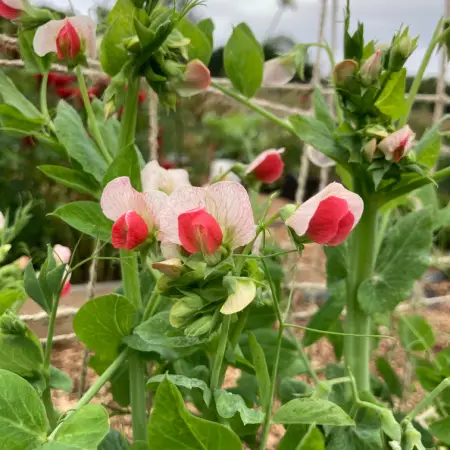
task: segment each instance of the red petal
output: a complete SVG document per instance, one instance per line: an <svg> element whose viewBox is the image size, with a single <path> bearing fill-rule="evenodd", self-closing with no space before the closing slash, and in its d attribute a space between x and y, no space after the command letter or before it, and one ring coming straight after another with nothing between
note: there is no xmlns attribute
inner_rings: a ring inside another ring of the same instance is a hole
<svg viewBox="0 0 450 450"><path fill-rule="evenodd" d="M320 202L317 208L314 215L310 221L306 234L314 242L321 244L327 244L333 240L338 233L340 221L345 217L349 210L348 204L346 200L333 196L331 196Z"/></svg>
<svg viewBox="0 0 450 450"><path fill-rule="evenodd" d="M256 167L253 172L257 179L265 183L271 183L277 180L281 176L283 172L284 164L280 154L278 153L274 153L269 155L265 158L263 162Z"/></svg>
<svg viewBox="0 0 450 450"><path fill-rule="evenodd" d="M61 297L67 296L70 293L71 289L71 283L68 281L66 281L61 292L60 298Z"/></svg>
<svg viewBox="0 0 450 450"><path fill-rule="evenodd" d="M81 41L79 36L76 30L68 19L65 24L61 29L56 39L57 55L59 59L74 59L79 53L81 49Z"/></svg>
<svg viewBox="0 0 450 450"><path fill-rule="evenodd" d="M18 18L20 14L20 10L11 7L7 5L1 0L0 1L0 16L6 19L12 20Z"/></svg>
<svg viewBox="0 0 450 450"><path fill-rule="evenodd" d="M205 252L211 254L218 250L223 241L223 233L217 221L203 208L196 208L178 216L179 237L182 245L189 253Z"/></svg>
<svg viewBox="0 0 450 450"><path fill-rule="evenodd" d="M114 224L112 228L112 243L115 248L123 248L130 250L140 245L147 239L148 233L148 226L140 215L133 211L129 211L121 216Z"/></svg>
<svg viewBox="0 0 450 450"><path fill-rule="evenodd" d="M327 242L327 245L332 246L336 246L340 244L345 241L352 229L354 222L354 215L349 211L341 220L339 223L338 230L334 238Z"/></svg>

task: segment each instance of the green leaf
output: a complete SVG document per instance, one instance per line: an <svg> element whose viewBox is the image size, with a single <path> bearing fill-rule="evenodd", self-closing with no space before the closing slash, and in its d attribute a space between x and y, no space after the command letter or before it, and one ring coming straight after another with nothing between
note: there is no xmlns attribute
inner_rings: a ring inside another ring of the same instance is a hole
<svg viewBox="0 0 450 450"><path fill-rule="evenodd" d="M39 398L37 393L29 383L19 376L10 372L0 370L0 448L11 450L32 450L45 441L48 424L44 407Z"/></svg>
<svg viewBox="0 0 450 450"><path fill-rule="evenodd" d="M434 346L435 342L435 338L433 330L423 316L401 316L399 319L399 335L402 346L408 351L423 351L428 350Z"/></svg>
<svg viewBox="0 0 450 450"><path fill-rule="evenodd" d="M45 165L37 167L50 178L80 193L89 195L99 200L101 194L100 190L100 186L93 177L84 172L60 166Z"/></svg>
<svg viewBox="0 0 450 450"><path fill-rule="evenodd" d="M206 37L210 43L212 49L214 47L213 43L214 45L213 35L215 27L214 23L211 18L206 18L197 23L197 27L201 30Z"/></svg>
<svg viewBox="0 0 450 450"><path fill-rule="evenodd" d="M386 359L382 357L378 357L375 362L378 371L385 382L389 389L390 393L399 397L400 399L402 396L402 384L396 373L392 367Z"/></svg>
<svg viewBox="0 0 450 450"><path fill-rule="evenodd" d="M300 380L294 379L287 377L281 379L279 386L279 397L282 404L284 404L296 398L302 397L306 394L311 392L311 386Z"/></svg>
<svg viewBox="0 0 450 450"><path fill-rule="evenodd" d="M86 449L81 449L80 447L64 443L52 442L48 442L34 450L84 450Z"/></svg>
<svg viewBox="0 0 450 450"><path fill-rule="evenodd" d="M353 420L344 410L334 403L327 400L308 398L298 398L290 401L279 408L275 413L273 419L273 423L284 424L311 424L315 423L321 425L338 426L351 426L355 425Z"/></svg>
<svg viewBox="0 0 450 450"><path fill-rule="evenodd" d="M332 134L325 124L314 118L306 116L294 115L289 117L289 120L292 125L297 136L303 141L337 162L343 163L348 160L349 156L345 150L339 147Z"/></svg>
<svg viewBox="0 0 450 450"><path fill-rule="evenodd" d="M358 301L365 314L384 313L394 310L397 304L408 297L415 280L419 279L429 265L433 234L432 230L431 213L429 209L424 209L407 215L401 218L392 229L388 230L380 252L377 258L376 265L373 277L361 283L358 290Z"/></svg>
<svg viewBox="0 0 450 450"><path fill-rule="evenodd" d="M4 314L6 310L10 309L14 304L19 303L26 300L27 296L25 291L21 288L5 288L0 290L0 316Z"/></svg>
<svg viewBox="0 0 450 450"><path fill-rule="evenodd" d="M344 307L345 301L343 296L335 295L337 296L332 295L325 303L312 317L307 326L309 328L327 331L338 321ZM306 330L302 341L304 346L306 347L313 344L323 336L323 333Z"/></svg>
<svg viewBox="0 0 450 450"><path fill-rule="evenodd" d="M258 424L264 422L264 415L261 411L250 408L247 407L244 400L240 395L231 393L221 389L217 389L214 393L216 408L219 415L226 419L232 419L238 412L244 425L251 424Z"/></svg>
<svg viewBox="0 0 450 450"><path fill-rule="evenodd" d="M75 332L78 338L90 349L94 351L103 359L114 359L117 355L120 346L124 337L131 334L135 320L136 310L133 304L125 297L115 294L110 294L91 300L84 304L74 317L73 326Z"/></svg>
<svg viewBox="0 0 450 450"><path fill-rule="evenodd" d="M450 417L431 423L429 430L433 436L435 436L439 440L448 445L450 445Z"/></svg>
<svg viewBox="0 0 450 450"><path fill-rule="evenodd" d="M104 177L103 184L105 185L114 179L123 176L129 177L132 185L136 190L141 191L141 170L136 148L133 143L133 145L126 147L120 151L109 167Z"/></svg>
<svg viewBox="0 0 450 450"><path fill-rule="evenodd" d="M277 450L325 450L325 441L323 435L318 428L313 425L308 426L304 425L289 425L285 434L281 440Z"/></svg>
<svg viewBox="0 0 450 450"><path fill-rule="evenodd" d="M405 89L406 69L402 68L400 71L391 73L388 81L385 85L380 95L374 105L383 113L389 116L393 119L396 120L403 116L406 110Z"/></svg>
<svg viewBox="0 0 450 450"><path fill-rule="evenodd" d="M212 54L212 43L209 35L205 34L200 27L191 22L186 18L182 18L178 24L177 27L183 35L191 41L187 48L189 57L190 60L199 59L206 65L208 65Z"/></svg>
<svg viewBox="0 0 450 450"><path fill-rule="evenodd" d="M81 232L87 234L92 237L104 241L110 241L111 236L112 222L104 216L100 206L98 203L84 201L80 201L67 204L56 209L53 214L58 217L71 226Z"/></svg>
<svg viewBox="0 0 450 450"><path fill-rule="evenodd" d="M265 410L266 406L267 408L268 403L272 401L270 393L270 376L267 365L263 349L259 344L254 334L249 332L248 335L249 341L249 345L252 356L252 360L255 370L257 380L258 384L259 393L261 404Z"/></svg>
<svg viewBox="0 0 450 450"><path fill-rule="evenodd" d="M73 382L71 377L67 374L61 370L53 366L50 366L50 370L49 387L53 389L60 390L67 392L71 392L73 388Z"/></svg>
<svg viewBox="0 0 450 450"><path fill-rule="evenodd" d="M364 426L357 426L359 427L343 428L332 428L327 445L327 450L381 450L383 449L381 433L379 428Z"/></svg>
<svg viewBox="0 0 450 450"><path fill-rule="evenodd" d="M156 384L160 383L167 379L172 383L177 386L183 387L191 390L197 388L203 391L203 399L206 405L209 406L211 398L211 392L207 384L202 380L195 378L190 378L183 375L160 374L152 377L148 380L147 385L149 387Z"/></svg>
<svg viewBox="0 0 450 450"><path fill-rule="evenodd" d="M54 120L55 130L57 136L60 142L66 149L69 156L77 161L82 167L84 171L92 175L98 182L102 183L107 167L107 163L104 158L100 155L99 151L92 140L87 133L79 115L73 107L63 100L61 100L56 108L57 114Z"/></svg>
<svg viewBox="0 0 450 450"><path fill-rule="evenodd" d="M201 338L193 336L185 336L182 330L176 329L171 326L169 320L169 311L164 311L153 316L148 320L142 323L135 328L132 336L127 337L124 341L133 348L133 342L137 344L136 340L132 338L135 336L141 341L137 349L143 351L154 351L159 352L161 347L176 348L187 348L199 345L207 340L207 338Z"/></svg>
<svg viewBox="0 0 450 450"><path fill-rule="evenodd" d="M98 450L130 450L130 445L126 438L122 434L116 430L110 429L108 433L100 445L99 444Z"/></svg>
<svg viewBox="0 0 450 450"><path fill-rule="evenodd" d="M420 140L414 148L414 152L416 155L416 159L417 163L423 164L430 168L432 168L436 163L440 155L442 138L439 129L442 124L438 123L432 127L425 132Z"/></svg>
<svg viewBox="0 0 450 450"><path fill-rule="evenodd" d="M260 45L246 24L242 23L233 29L232 35L226 44L224 50L224 65L227 76L231 80L233 87L246 97L250 98L254 96L262 84L263 76L264 57Z"/></svg>
<svg viewBox="0 0 450 450"><path fill-rule="evenodd" d="M27 118L42 121L43 119L42 115L38 109L19 91L11 80L4 72L0 70L0 93L3 99L3 102L15 108L16 109Z"/></svg>
<svg viewBox="0 0 450 450"><path fill-rule="evenodd" d="M42 57L38 56L34 50L33 46L33 42L36 31L36 27L31 29L22 29L18 34L21 58L24 62L26 71L35 74L42 74L50 70L52 62L52 54L50 53Z"/></svg>
<svg viewBox="0 0 450 450"><path fill-rule="evenodd" d="M88 404L68 416L61 424L58 429L54 440L59 443L64 443L76 446L82 449L97 449L97 448L109 431L109 417L107 412L102 405Z"/></svg>
<svg viewBox="0 0 450 450"><path fill-rule="evenodd" d="M44 122L42 118L36 119L32 118L28 118L20 111L14 107L6 104L0 104L0 116L1 122L3 126L2 129L17 129L22 131L29 135L42 127L43 122Z"/></svg>
<svg viewBox="0 0 450 450"><path fill-rule="evenodd" d="M314 110L316 119L320 121L327 127L329 131L333 132L336 127L334 120L330 112L331 111L330 106L323 95L319 88L315 88L313 94L314 106Z"/></svg>
<svg viewBox="0 0 450 450"><path fill-rule="evenodd" d="M225 426L199 418L191 414L186 410L182 396L176 387L168 380L164 380L160 385L156 393L153 413L151 414L149 422L149 440L154 448L168 450L242 450L242 443L236 434Z"/></svg>
<svg viewBox="0 0 450 450"><path fill-rule="evenodd" d="M50 312L50 305L48 304L48 300L43 290L35 272L31 261L27 266L24 273L24 288L27 293L42 309L48 313Z"/></svg>

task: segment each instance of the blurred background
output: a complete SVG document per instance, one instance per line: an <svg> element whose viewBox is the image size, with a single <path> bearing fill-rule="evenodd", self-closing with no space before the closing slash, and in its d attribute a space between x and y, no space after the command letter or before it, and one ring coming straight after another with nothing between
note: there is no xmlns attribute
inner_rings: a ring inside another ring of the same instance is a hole
<svg viewBox="0 0 450 450"><path fill-rule="evenodd" d="M247 162L264 149L285 147L285 174L278 183L268 187L268 191L279 190L284 198L294 201L302 151L302 142L258 116L219 96L203 94L178 103L176 111L159 110L158 155L160 164L167 168L182 167L188 169L193 184L201 185L207 181L212 161L222 158ZM78 233L48 214L61 204L82 199L81 195L54 183L35 167L45 164L65 164L55 151L28 138L22 139L0 134L0 211L13 211L30 200L34 201L32 221L22 230L10 255L11 261L26 253L36 259L43 258L46 245L59 243L74 248L80 237ZM214 77L224 77L223 60L223 47L232 31L232 26L246 21L263 44L266 60L287 52L295 43L318 42L322 0L207 0L205 6L196 8L189 19L196 21L210 17L215 25L214 50L209 69ZM364 21L367 38L387 43L401 24L410 24L411 36L420 35L418 48L407 64L409 74L407 85L411 84L439 17L444 14L445 0L377 0L358 0L352 2L352 21ZM106 16L115 1L75 0L69 1L55 0L37 3L67 14L74 12L88 14L98 21L99 40L106 26ZM290 108L308 109L311 102L309 91L269 90L262 89L258 96L262 100L276 102ZM61 97L72 103L83 114L82 104L75 81L67 79L62 83L55 78L49 85L49 105L53 108ZM342 21L345 5L343 0L329 1L329 8L335 8L336 18L334 38L332 22L324 24L324 39L334 43L337 62L342 56ZM146 160L149 156L148 135L149 126L148 93L144 89L141 93L137 142ZM433 122L434 103L417 102L411 116L410 124L419 138ZM30 100L38 101L40 78L12 68L7 73ZM436 54L432 59L420 90L424 94L435 94L441 59ZM119 268L111 262L99 261L98 275L100 282L115 279L119 276ZM311 165L306 186L306 197L315 194L319 185L319 169ZM312 65L316 60L316 50L311 50L306 63L304 79L294 78L293 83L310 83L312 75ZM324 52L319 61L320 79L325 86L329 82L330 67ZM76 256L76 260L84 259L92 253L92 242L82 238ZM92 80L90 86L91 97L101 97L106 85L105 80ZM20 57L15 47L5 44L0 47L1 59L16 59ZM443 205L449 203L450 183L440 186L440 200ZM450 234L443 230L438 237L438 245L443 249L450 247ZM85 282L88 278L88 268L84 267L73 275L72 282ZM16 31L9 21L2 20L0 33L14 36ZM443 157L439 164L448 165L448 158ZM112 249L104 248L104 255L112 254ZM450 95L447 85L444 90Z"/></svg>

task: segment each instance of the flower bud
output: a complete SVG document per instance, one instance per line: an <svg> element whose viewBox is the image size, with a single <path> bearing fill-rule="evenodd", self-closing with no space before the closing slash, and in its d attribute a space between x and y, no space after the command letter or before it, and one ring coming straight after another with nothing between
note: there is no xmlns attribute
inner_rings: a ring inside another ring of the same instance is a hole
<svg viewBox="0 0 450 450"><path fill-rule="evenodd" d="M27 328L25 324L17 315L10 311L6 311L3 315L0 316L0 329L1 333L11 335L16 335L25 336Z"/></svg>
<svg viewBox="0 0 450 450"><path fill-rule="evenodd" d="M344 87L347 80L353 77L357 70L358 64L354 60L345 60L335 65L333 72L333 76L334 84L338 87Z"/></svg>
<svg viewBox="0 0 450 450"><path fill-rule="evenodd" d="M364 134L368 137L373 137L378 139L382 139L386 138L389 134L385 127L377 124L375 125L371 125L365 128L364 130Z"/></svg>
<svg viewBox="0 0 450 450"><path fill-rule="evenodd" d="M0 212L0 231L4 229L6 224L6 220L4 215Z"/></svg>
<svg viewBox="0 0 450 450"><path fill-rule="evenodd" d="M286 150L282 148L277 150L275 149L266 150L256 157L254 161L250 163L246 171L246 175L253 174L256 178L258 180L264 183L272 183L279 179L283 172L284 167L284 163L280 155Z"/></svg>
<svg viewBox="0 0 450 450"><path fill-rule="evenodd" d="M6 257L6 256L10 250L11 249L11 245L10 244L6 244L2 246L0 246L0 262L2 262Z"/></svg>
<svg viewBox="0 0 450 450"><path fill-rule="evenodd" d="M106 121L114 114L116 110L116 106L114 100L110 100L110 101L105 102L104 107L104 120Z"/></svg>
<svg viewBox="0 0 450 450"><path fill-rule="evenodd" d="M131 250L142 244L147 239L148 233L148 228L146 223L140 215L133 211L129 211L118 218L112 228L112 243L115 248L123 248L129 250Z"/></svg>
<svg viewBox="0 0 450 450"><path fill-rule="evenodd" d="M0 0L0 17L10 20L16 19L21 15L21 11L24 10L24 5L23 0Z"/></svg>
<svg viewBox="0 0 450 450"><path fill-rule="evenodd" d="M256 295L256 285L251 279L247 278L228 276L223 278L223 286L227 289L229 296L220 310L221 314L228 315L236 313L242 310L252 302Z"/></svg>
<svg viewBox="0 0 450 450"><path fill-rule="evenodd" d="M61 29L56 37L56 41L57 55L60 60L73 60L77 57L81 50L81 40L76 30L68 19L65 24Z"/></svg>
<svg viewBox="0 0 450 450"><path fill-rule="evenodd" d="M407 124L404 127L389 135L378 144L378 148L383 152L387 160L391 160L396 163L400 161L412 148L415 136L415 134Z"/></svg>
<svg viewBox="0 0 450 450"><path fill-rule="evenodd" d="M31 259L30 258L30 257L24 255L24 256L19 257L15 262L15 264L19 267L21 271L24 271L28 265Z"/></svg>
<svg viewBox="0 0 450 450"><path fill-rule="evenodd" d="M205 334L209 332L213 323L213 315L207 315L198 319L190 325L186 327L184 331L185 335L190 336L197 337Z"/></svg>
<svg viewBox="0 0 450 450"><path fill-rule="evenodd" d="M375 153L377 149L377 142L375 138L373 138L364 145L363 150L366 157L369 162L371 162L374 158Z"/></svg>
<svg viewBox="0 0 450 450"><path fill-rule="evenodd" d="M203 300L198 295L192 294L189 296L183 297L181 300L177 301L170 311L170 315L169 319L172 326L176 328L180 328L184 326L204 305Z"/></svg>
<svg viewBox="0 0 450 450"><path fill-rule="evenodd" d="M152 267L172 279L176 279L180 277L182 273L183 269L183 264L181 260L177 258L173 258L164 261L152 263Z"/></svg>
<svg viewBox="0 0 450 450"><path fill-rule="evenodd" d="M377 81L378 80L382 70L382 65L381 61L382 57L382 50L378 50L367 59L361 68L359 72L360 78L363 84L367 86Z"/></svg>
<svg viewBox="0 0 450 450"><path fill-rule="evenodd" d="M395 36L393 40L389 54L389 62L388 66L389 70L396 72L400 70L404 65L406 61L415 49L417 46L417 42L418 38L411 38L408 33L408 29L406 29Z"/></svg>
<svg viewBox="0 0 450 450"><path fill-rule="evenodd" d="M184 74L184 79L181 85L177 86L177 91L179 95L183 97L187 97L195 95L199 93L208 89L211 83L211 77L210 72L208 68L203 62L198 59L189 62L186 66Z"/></svg>

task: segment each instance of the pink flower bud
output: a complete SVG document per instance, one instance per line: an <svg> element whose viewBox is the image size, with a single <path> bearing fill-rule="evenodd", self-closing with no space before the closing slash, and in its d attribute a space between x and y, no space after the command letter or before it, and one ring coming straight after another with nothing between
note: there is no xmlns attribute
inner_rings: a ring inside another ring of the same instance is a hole
<svg viewBox="0 0 450 450"><path fill-rule="evenodd" d="M0 211L0 229L1 231L4 227L5 229L6 221L6 220L3 214Z"/></svg>
<svg viewBox="0 0 450 450"><path fill-rule="evenodd" d="M258 155L252 163L248 167L246 171L247 175L252 173L257 179L265 183L272 183L279 179L283 172L284 164L281 155L286 149L282 148L277 150L273 149L267 150Z"/></svg>
<svg viewBox="0 0 450 450"><path fill-rule="evenodd" d="M20 269L20 270L24 271L28 265L31 259L30 258L30 257L24 255L24 256L19 257L15 262Z"/></svg>
<svg viewBox="0 0 450 450"><path fill-rule="evenodd" d="M183 97L187 97L195 95L201 92L206 90L210 87L211 81L211 77L210 72L208 68L203 62L198 59L188 62L185 68L184 77L183 83L179 86L177 86L177 91L179 95Z"/></svg>
<svg viewBox="0 0 450 450"><path fill-rule="evenodd" d="M373 138L365 144L363 149L367 159L371 163L374 158L374 156L377 149L377 139Z"/></svg>
<svg viewBox="0 0 450 450"><path fill-rule="evenodd" d="M179 237L181 244L185 250L191 253L201 252L210 255L216 252L222 244L223 234L219 224L215 218L211 214L207 213L205 208L195 208L179 215L178 220Z"/></svg>
<svg viewBox="0 0 450 450"><path fill-rule="evenodd" d="M60 60L71 60L75 59L78 55L81 49L81 40L77 32L68 19L65 25L61 29L56 39L57 55Z"/></svg>
<svg viewBox="0 0 450 450"><path fill-rule="evenodd" d="M283 57L278 57L265 62L264 66L263 85L268 86L272 85L275 86L280 86L284 85L288 83L292 80L296 73L296 67L293 58L288 56L281 56Z"/></svg>
<svg viewBox="0 0 450 450"><path fill-rule="evenodd" d="M70 293L72 285L71 285L70 281L66 281L61 292L60 298L61 296L61 298L66 296Z"/></svg>
<svg viewBox="0 0 450 450"><path fill-rule="evenodd" d="M122 215L114 224L112 228L112 243L115 248L124 248L128 250L131 250L144 243L148 235L148 228L146 223L140 215L133 211L129 211Z"/></svg>
<svg viewBox="0 0 450 450"><path fill-rule="evenodd" d="M53 248L53 255L57 264L67 264L70 262L71 256L71 251L69 247L63 246L59 244L55 244Z"/></svg>
<svg viewBox="0 0 450 450"><path fill-rule="evenodd" d="M378 147L384 154L387 160L392 160L393 162L397 162L405 156L412 148L413 142L414 142L415 134L407 124L405 126L393 133L388 136L379 143Z"/></svg>
<svg viewBox="0 0 450 450"><path fill-rule="evenodd" d="M298 236L305 236L314 242L331 246L336 246L342 243L360 220L364 207L362 199L356 194L348 190L338 183L332 183L323 190L305 202L286 220L286 224L293 229Z"/></svg>
<svg viewBox="0 0 450 450"><path fill-rule="evenodd" d="M381 63L382 55L382 50L378 50L367 59L361 68L360 73L361 80L364 84L368 85L376 81L379 77L381 73L382 69L382 61Z"/></svg>
<svg viewBox="0 0 450 450"><path fill-rule="evenodd" d="M6 19L13 20L19 17L24 7L22 0L0 0L0 16Z"/></svg>

